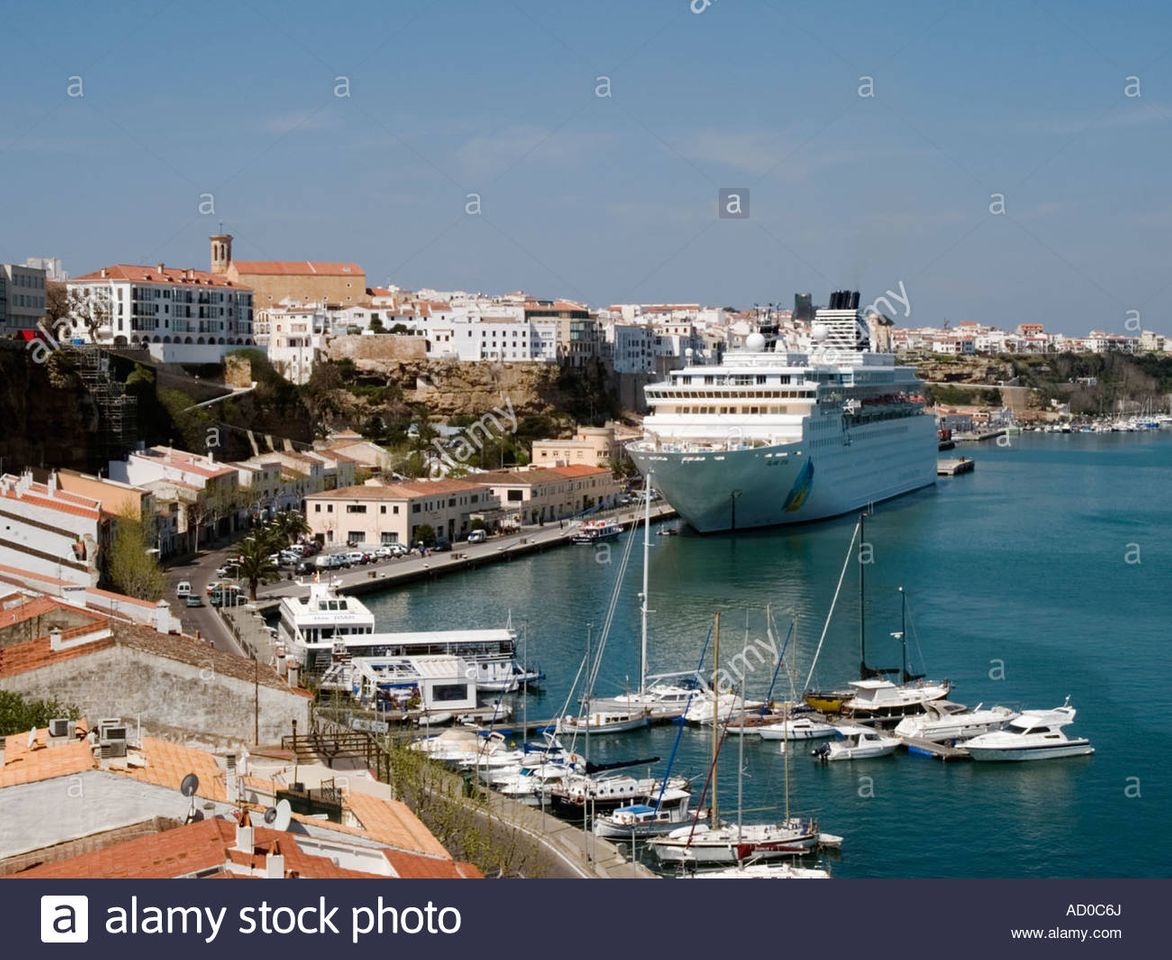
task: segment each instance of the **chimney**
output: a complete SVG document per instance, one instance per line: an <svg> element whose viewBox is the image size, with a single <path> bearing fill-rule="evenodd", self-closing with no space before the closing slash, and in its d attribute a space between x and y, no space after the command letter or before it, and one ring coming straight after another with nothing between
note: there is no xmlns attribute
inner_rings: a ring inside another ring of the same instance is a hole
<svg viewBox="0 0 1172 960"><path fill-rule="evenodd" d="M55 495L57 488L57 475L55 471L49 473L46 483L48 494L51 496Z"/></svg>
<svg viewBox="0 0 1172 960"><path fill-rule="evenodd" d="M288 678L289 686L296 688L298 685L300 663L294 659L290 659L288 666Z"/></svg>
<svg viewBox="0 0 1172 960"><path fill-rule="evenodd" d="M55 627L50 630L50 647L53 652L61 649L62 639L62 633L60 628Z"/></svg>
<svg viewBox="0 0 1172 960"><path fill-rule="evenodd" d="M109 276L107 268L103 267L100 271L100 275L102 278L106 278Z"/></svg>
<svg viewBox="0 0 1172 960"><path fill-rule="evenodd" d="M250 825L238 824L236 832L236 841L233 849L250 854L254 853L254 828Z"/></svg>
<svg viewBox="0 0 1172 960"><path fill-rule="evenodd" d="M165 272L165 264L159 261L156 265L157 271L161 274Z"/></svg>
<svg viewBox="0 0 1172 960"><path fill-rule="evenodd" d="M236 753L229 753L226 757L226 761L227 773L226 777L227 803L235 803L239 800L238 791L238 782L236 764Z"/></svg>
<svg viewBox="0 0 1172 960"><path fill-rule="evenodd" d="M270 879L283 879L285 874L285 859L283 855L278 852L270 852L266 856L264 877Z"/></svg>

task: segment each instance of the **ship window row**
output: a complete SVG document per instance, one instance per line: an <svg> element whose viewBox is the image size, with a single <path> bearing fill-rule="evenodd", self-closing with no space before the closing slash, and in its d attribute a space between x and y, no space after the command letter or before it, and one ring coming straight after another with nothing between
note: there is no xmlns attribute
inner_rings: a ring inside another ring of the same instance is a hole
<svg viewBox="0 0 1172 960"><path fill-rule="evenodd" d="M685 384L702 383L706 385L745 385L774 383L787 384L791 382L791 375L743 374L726 375L712 375L686 375L675 378Z"/></svg>
<svg viewBox="0 0 1172 960"><path fill-rule="evenodd" d="M804 410L795 409L791 411L788 407L781 405L773 406L763 405L741 406L732 405L720 406L715 405L709 406L668 406L655 408L657 415L675 414L692 415L717 414L732 415L779 415L804 412Z"/></svg>
<svg viewBox="0 0 1172 960"><path fill-rule="evenodd" d="M647 388L645 392L648 399L681 399L685 400L708 399L729 399L729 394L725 391L677 390ZM813 398L815 395L814 391L792 390L775 390L743 391L737 393L736 399L790 399Z"/></svg>

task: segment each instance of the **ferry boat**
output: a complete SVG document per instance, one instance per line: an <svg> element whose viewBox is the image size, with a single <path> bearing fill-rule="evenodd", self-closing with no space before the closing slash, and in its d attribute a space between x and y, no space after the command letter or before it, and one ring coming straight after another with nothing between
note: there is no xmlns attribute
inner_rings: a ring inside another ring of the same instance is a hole
<svg viewBox="0 0 1172 960"><path fill-rule="evenodd" d="M627 451L643 476L653 472L656 486L684 520L701 533L804 522L836 516L934 484L938 438L935 419L926 412L922 384L911 367L895 366L894 355L872 352L867 323L858 308L859 292L833 292L830 307L818 310L808 340L791 350L772 328L748 335L743 349L731 350L713 365L690 361L666 380L644 388L650 413L643 422L643 436L627 445Z"/></svg>
<svg viewBox="0 0 1172 960"><path fill-rule="evenodd" d="M616 539L622 531L622 527L614 520L605 519L583 521L571 537L571 542L578 544L591 544Z"/></svg>
<svg viewBox="0 0 1172 960"><path fill-rule="evenodd" d="M304 596L282 597L279 608L278 641L284 645L288 656L310 672L321 673L329 668L337 650L345 656L373 658L449 655L460 657L474 674L478 691L491 693L510 692L523 683L534 683L542 677L541 672L516 662L516 635L511 626L495 629L392 633L375 633L375 616L357 597L340 595L332 584L313 581Z"/></svg>

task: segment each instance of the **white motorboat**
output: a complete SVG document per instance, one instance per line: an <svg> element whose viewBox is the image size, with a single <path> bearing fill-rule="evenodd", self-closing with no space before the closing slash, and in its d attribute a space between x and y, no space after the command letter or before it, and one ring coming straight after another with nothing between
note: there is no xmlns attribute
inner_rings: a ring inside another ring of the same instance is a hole
<svg viewBox="0 0 1172 960"><path fill-rule="evenodd" d="M622 533L622 527L618 522L612 519L584 520L570 538L574 544L592 544L615 539Z"/></svg>
<svg viewBox="0 0 1172 960"><path fill-rule="evenodd" d="M611 711L597 710L589 712L581 716L563 716L557 723L558 732L562 734L577 733L588 733L592 735L621 733L641 729L651 724L650 715L646 709L637 709L632 711L622 710Z"/></svg>
<svg viewBox="0 0 1172 960"><path fill-rule="evenodd" d="M561 763L542 763L534 766L512 769L493 778L491 786L503 795L517 801L534 806L539 805L543 799L548 803L550 792L553 786L563 783L568 776L576 770L574 766Z"/></svg>
<svg viewBox="0 0 1172 960"><path fill-rule="evenodd" d="M664 862L685 863L734 863L752 858L767 860L801 855L817 847L819 832L816 820L799 817L791 817L772 824L726 824L714 827L702 824L681 827L648 842L658 859Z"/></svg>
<svg viewBox="0 0 1172 960"><path fill-rule="evenodd" d="M807 716L800 716L779 723L775 722L758 728L755 732L764 740L799 741L803 740L833 738L839 734L835 726L824 721Z"/></svg>
<svg viewBox="0 0 1172 960"><path fill-rule="evenodd" d="M718 724L730 719L746 716L764 706L764 701L743 699L741 695L734 693L715 693L709 689L696 694L684 715L685 721L692 724L705 725Z"/></svg>
<svg viewBox="0 0 1172 960"><path fill-rule="evenodd" d="M896 736L944 743L971 738L1003 728L1019 714L1008 707L996 706L985 708L980 704L971 710L959 704L944 700L939 700L924 704L925 713L903 718L893 731Z"/></svg>
<svg viewBox="0 0 1172 960"><path fill-rule="evenodd" d="M876 679L863 679L849 682L853 695L842 704L843 713L856 718L873 718L896 717L923 712L927 703L946 698L951 689L950 681L934 681L916 680L898 685L888 680Z"/></svg>
<svg viewBox="0 0 1172 960"><path fill-rule="evenodd" d="M667 788L662 794L651 797L647 803L622 806L607 814L600 814L595 817L592 830L596 836L621 840L640 839L667 833L694 819L704 820L707 815L703 810L694 816L689 810L690 792Z"/></svg>
<svg viewBox="0 0 1172 960"><path fill-rule="evenodd" d="M1068 697L1062 707L1039 711L1025 711L1010 721L1004 729L983 734L961 744L973 759L979 761L1029 761L1065 757L1090 755L1095 751L1087 739L1068 737L1063 729L1075 720L1076 713Z"/></svg>
<svg viewBox="0 0 1172 960"><path fill-rule="evenodd" d="M841 726L836 729L843 739L834 740L821 745L811 752L814 757L825 762L847 760L867 759L890 755L899 747L902 741L898 738L886 736L873 729L863 727ZM785 752L783 743L781 752Z"/></svg>
<svg viewBox="0 0 1172 960"><path fill-rule="evenodd" d="M811 867L801 867L788 863L746 863L732 867L702 871L690 871L680 874L681 878L694 879L829 879L831 875L827 869Z"/></svg>

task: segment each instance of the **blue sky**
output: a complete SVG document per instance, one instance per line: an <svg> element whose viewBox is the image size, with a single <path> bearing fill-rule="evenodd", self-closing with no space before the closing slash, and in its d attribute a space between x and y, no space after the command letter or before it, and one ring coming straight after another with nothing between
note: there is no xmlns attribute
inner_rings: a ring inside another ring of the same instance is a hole
<svg viewBox="0 0 1172 960"><path fill-rule="evenodd" d="M1139 310L1144 327L1170 334L1168 240L1172 227L1172 9L1161 3L858 3L715 0L698 15L686 0L282 3L6 3L0 81L1 261L56 254L75 275L115 261L207 266L207 237L223 219L240 259L333 259L362 263L370 283L566 296L594 303L665 301L744 305L855 286L867 301L904 282L914 325L973 319L1005 326L1038 319L1054 330L1124 329L1128 310ZM720 187L750 187L749 219L716 219ZM81 76L84 96L66 96L68 77ZM464 213L469 193L481 195L481 215ZM1005 215L989 213L993 193L1005 194ZM197 212L203 193L214 195L215 215ZM874 97L858 96L862 76L873 77ZM1128 76L1139 76L1139 97L1124 96ZM334 96L338 76L349 78L350 97ZM595 96L599 76L609 77L611 97Z"/></svg>

